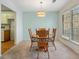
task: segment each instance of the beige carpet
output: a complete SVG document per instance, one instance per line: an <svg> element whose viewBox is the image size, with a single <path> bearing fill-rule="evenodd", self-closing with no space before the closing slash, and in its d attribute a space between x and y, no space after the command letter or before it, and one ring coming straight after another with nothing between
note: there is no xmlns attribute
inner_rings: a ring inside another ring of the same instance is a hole
<svg viewBox="0 0 79 59"><path fill-rule="evenodd" d="M29 50L29 45L31 44L27 41L24 41L22 42L18 45L9 51L4 54L2 58L3 59L37 59L37 52L36 51L32 49L31 53ZM50 56L49 54L50 58L51 59L79 59L79 56L74 52L72 50L65 46L61 43L58 41L56 41L56 48L57 48L56 52L52 44L50 42L49 44L50 48L49 46L49 52ZM47 53L41 52L39 54L39 59L48 59L48 57Z"/></svg>

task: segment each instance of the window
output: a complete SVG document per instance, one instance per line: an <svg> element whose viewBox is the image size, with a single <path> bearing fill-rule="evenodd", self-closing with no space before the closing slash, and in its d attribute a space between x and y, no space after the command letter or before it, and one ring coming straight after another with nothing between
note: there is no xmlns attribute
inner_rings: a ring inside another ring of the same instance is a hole
<svg viewBox="0 0 79 59"><path fill-rule="evenodd" d="M69 37L69 39L75 41L79 43L79 7L78 6L69 11L64 13L62 16L62 19L63 31L62 31L64 36Z"/></svg>
<svg viewBox="0 0 79 59"><path fill-rule="evenodd" d="M67 37L71 38L71 13L69 12L67 13L62 16L63 18L63 35Z"/></svg>
<svg viewBox="0 0 79 59"><path fill-rule="evenodd" d="M79 7L78 9L74 9L73 12L73 40L77 42L79 42Z"/></svg>

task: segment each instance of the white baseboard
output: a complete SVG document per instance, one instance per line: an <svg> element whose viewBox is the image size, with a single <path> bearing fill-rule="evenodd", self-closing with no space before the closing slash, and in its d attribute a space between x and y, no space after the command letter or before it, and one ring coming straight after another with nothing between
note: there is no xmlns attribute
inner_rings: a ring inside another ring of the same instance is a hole
<svg viewBox="0 0 79 59"><path fill-rule="evenodd" d="M61 38L60 41L64 44L75 52L79 55L79 45L76 44L71 41L70 41L66 39Z"/></svg>
<svg viewBox="0 0 79 59"><path fill-rule="evenodd" d="M0 53L0 58L2 56Z"/></svg>

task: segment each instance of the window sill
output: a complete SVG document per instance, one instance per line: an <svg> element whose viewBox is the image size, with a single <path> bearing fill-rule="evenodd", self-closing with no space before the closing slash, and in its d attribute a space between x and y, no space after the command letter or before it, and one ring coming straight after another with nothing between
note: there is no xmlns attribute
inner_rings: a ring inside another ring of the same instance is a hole
<svg viewBox="0 0 79 59"><path fill-rule="evenodd" d="M71 40L70 39L71 42L77 45L79 45L79 43L75 41Z"/></svg>
<svg viewBox="0 0 79 59"><path fill-rule="evenodd" d="M63 35L61 36L64 40L65 39L79 46L79 43L73 40L70 40L69 37L67 37Z"/></svg>
<svg viewBox="0 0 79 59"><path fill-rule="evenodd" d="M63 38L67 40L69 40L69 37L64 36L63 34L62 37Z"/></svg>

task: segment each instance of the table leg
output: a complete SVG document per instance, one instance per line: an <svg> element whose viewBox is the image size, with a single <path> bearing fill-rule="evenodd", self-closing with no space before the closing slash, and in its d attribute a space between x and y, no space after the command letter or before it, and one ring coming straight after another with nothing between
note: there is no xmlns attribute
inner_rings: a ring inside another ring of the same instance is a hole
<svg viewBox="0 0 79 59"><path fill-rule="evenodd" d="M39 59L39 50L37 53L37 59Z"/></svg>

